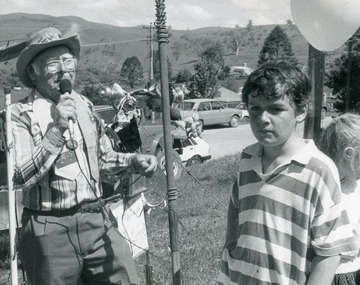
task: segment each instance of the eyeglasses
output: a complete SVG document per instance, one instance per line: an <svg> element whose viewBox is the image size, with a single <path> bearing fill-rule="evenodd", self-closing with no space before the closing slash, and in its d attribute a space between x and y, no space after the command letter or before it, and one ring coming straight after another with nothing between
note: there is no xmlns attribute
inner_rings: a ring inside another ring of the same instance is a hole
<svg viewBox="0 0 360 285"><path fill-rule="evenodd" d="M64 70L68 72L75 71L75 70L77 66L77 62L76 58L68 58L70 59L60 60L52 60L46 63L46 66L49 73L58 73L60 70L61 72L61 63L63 66Z"/></svg>

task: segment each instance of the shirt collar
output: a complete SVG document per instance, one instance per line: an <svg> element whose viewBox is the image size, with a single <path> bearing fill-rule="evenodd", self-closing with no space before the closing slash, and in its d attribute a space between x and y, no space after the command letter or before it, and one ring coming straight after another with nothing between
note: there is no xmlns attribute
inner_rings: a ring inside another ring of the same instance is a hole
<svg viewBox="0 0 360 285"><path fill-rule="evenodd" d="M313 156L314 150L316 150L317 149L315 145L313 140L309 139L302 139L306 144L294 155L291 157L290 161L294 161L299 163L303 165L306 165ZM243 150L245 151L243 152L255 158L256 157L262 157L263 151L263 147L260 143L256 143L256 144L250 146Z"/></svg>

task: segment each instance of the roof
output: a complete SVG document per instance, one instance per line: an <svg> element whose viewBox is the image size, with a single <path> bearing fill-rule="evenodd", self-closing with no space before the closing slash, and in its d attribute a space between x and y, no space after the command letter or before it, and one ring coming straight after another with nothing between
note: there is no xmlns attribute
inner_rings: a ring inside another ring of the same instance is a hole
<svg viewBox="0 0 360 285"><path fill-rule="evenodd" d="M218 99L220 98L209 99L211 98L195 98L193 99L185 99L184 102L203 102L207 101L205 102L212 101L219 101Z"/></svg>
<svg viewBox="0 0 360 285"><path fill-rule="evenodd" d="M220 97L219 97L215 99L222 100L230 100L234 101L236 100L240 101L241 99L241 95L235 92L224 87L220 87L219 89L220 95L221 93Z"/></svg>

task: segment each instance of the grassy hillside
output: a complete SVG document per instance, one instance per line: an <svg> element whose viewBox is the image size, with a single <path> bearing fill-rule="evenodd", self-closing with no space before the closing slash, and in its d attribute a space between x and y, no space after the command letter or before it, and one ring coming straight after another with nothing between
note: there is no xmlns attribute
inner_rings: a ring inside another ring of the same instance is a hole
<svg viewBox="0 0 360 285"><path fill-rule="evenodd" d="M64 33L70 29L77 29L82 41L81 62L84 67L95 75L100 81L104 78L112 77L114 81L118 81L118 76L123 63L127 57L137 56L142 64L145 79L148 79L149 65L149 30L142 27L119 27L89 22L81 18L72 16L64 17L54 17L50 16L18 13L16 14L0 15L0 46L6 46L8 39L11 45L26 40L31 34L47 26L57 27ZM244 41L238 56L230 48L230 42L235 29L218 27L212 27L193 30L170 30L169 44L167 46L167 52L173 71L174 76L180 70L186 68L192 71L194 64L198 58L198 53L201 43L208 41L218 41L224 45L225 65L241 65L245 63L250 67L256 67L259 54L265 40L275 25L255 26L250 30L253 39L251 43ZM288 36L292 45L294 53L301 64L306 65L308 58L308 44L295 25L290 26L284 25L282 27ZM5 63L0 63L0 74L15 74L15 59ZM81 68L78 76L82 83L86 80L94 81L92 77ZM335 56L327 55L327 64L340 53L335 51ZM155 41L153 45L155 50L159 47ZM153 34L156 40L156 29ZM175 55L178 50L178 56Z"/></svg>

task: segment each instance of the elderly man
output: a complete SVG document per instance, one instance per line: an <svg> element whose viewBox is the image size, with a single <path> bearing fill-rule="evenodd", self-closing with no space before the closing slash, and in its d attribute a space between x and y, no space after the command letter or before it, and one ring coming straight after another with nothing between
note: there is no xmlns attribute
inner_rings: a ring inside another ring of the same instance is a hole
<svg viewBox="0 0 360 285"><path fill-rule="evenodd" d="M118 232L109 220L107 211L97 205L102 193L100 173L122 168L131 170L146 176L151 176L156 168L156 157L139 154L125 154L114 152L102 126L101 122L94 113L91 102L71 89L75 79L76 68L80 51L80 41L77 35L65 37L56 28L45 28L30 37L25 48L19 55L17 63L17 73L22 83L32 89L28 101L15 104L12 108L12 119L15 150L15 182L23 186L23 199L22 234L19 252L31 284L63 284L138 284L136 269L127 242ZM62 81L67 83L65 91L60 89Z"/></svg>

